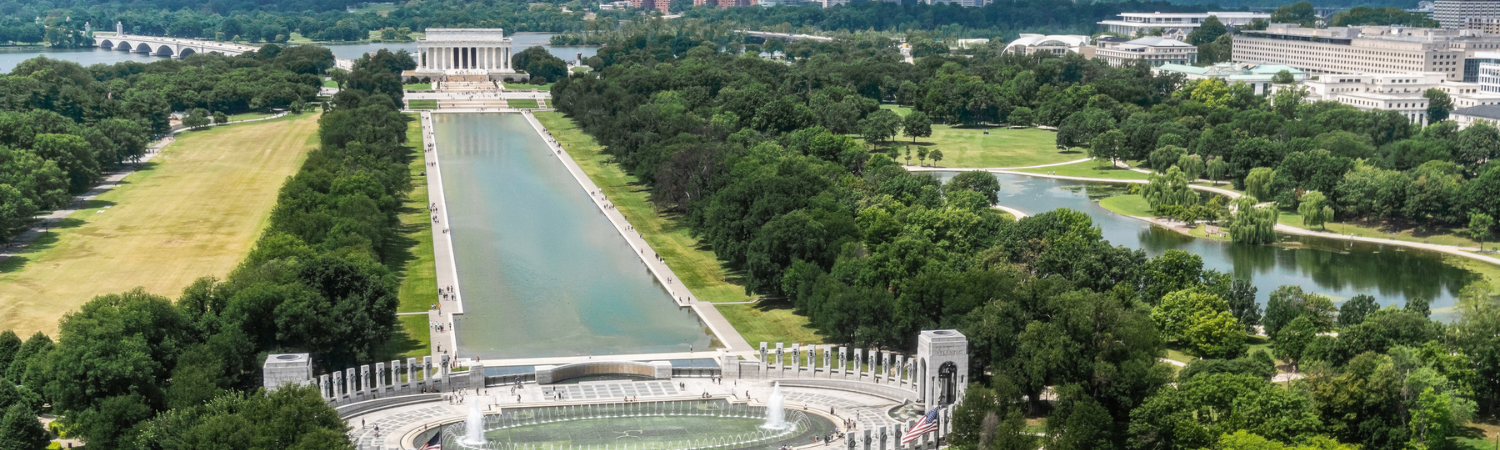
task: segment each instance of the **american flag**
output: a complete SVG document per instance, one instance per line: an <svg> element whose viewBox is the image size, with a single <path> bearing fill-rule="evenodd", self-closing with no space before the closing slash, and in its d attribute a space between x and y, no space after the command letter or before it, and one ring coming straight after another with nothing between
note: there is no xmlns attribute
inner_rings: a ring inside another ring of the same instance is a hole
<svg viewBox="0 0 1500 450"><path fill-rule="evenodd" d="M901 441L902 446L908 445L927 433L938 429L938 406L934 408L912 426L913 427L904 434Z"/></svg>
<svg viewBox="0 0 1500 450"><path fill-rule="evenodd" d="M419 448L419 450L441 450L440 439L441 441L441 431L432 437L426 444Z"/></svg>

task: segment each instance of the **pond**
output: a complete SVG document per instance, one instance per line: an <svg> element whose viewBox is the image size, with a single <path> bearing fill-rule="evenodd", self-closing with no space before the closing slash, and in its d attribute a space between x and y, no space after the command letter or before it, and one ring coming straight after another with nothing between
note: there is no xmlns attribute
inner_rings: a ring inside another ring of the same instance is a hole
<svg viewBox="0 0 1500 450"><path fill-rule="evenodd" d="M457 316L458 357L507 358L652 353L709 349L715 341L690 308L679 308L632 249L521 114L434 114L434 125L464 313Z"/></svg>
<svg viewBox="0 0 1500 450"><path fill-rule="evenodd" d="M1270 292L1282 285L1298 285L1309 291L1326 295L1338 302L1362 293L1374 296L1381 305L1401 305L1409 298L1431 299L1435 318L1452 320L1450 310L1460 289L1480 275L1446 262L1450 256L1440 253L1397 246L1352 242L1326 238L1282 235L1275 245L1249 245L1192 237L1109 211L1098 204L1097 200L1122 193L1123 185L1078 182L1007 174L995 174L1000 183L999 204L1033 215L1059 208L1068 208L1088 214L1110 243L1143 250L1153 258L1173 248L1200 255L1205 268L1231 274L1234 278L1247 280L1258 289L1257 296L1263 305ZM944 181L957 173L939 173Z"/></svg>

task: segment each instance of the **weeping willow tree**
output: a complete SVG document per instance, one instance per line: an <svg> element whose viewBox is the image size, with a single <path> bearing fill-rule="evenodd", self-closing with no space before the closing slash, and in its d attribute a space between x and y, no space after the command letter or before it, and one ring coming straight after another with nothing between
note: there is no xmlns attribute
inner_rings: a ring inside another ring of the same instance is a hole
<svg viewBox="0 0 1500 450"><path fill-rule="evenodd" d="M1274 227L1278 221L1279 212L1274 206L1256 207L1256 200L1251 197L1240 197L1235 203L1235 210L1230 218L1228 226L1231 237L1234 242L1240 243L1261 244L1273 242L1275 238Z"/></svg>
<svg viewBox="0 0 1500 450"><path fill-rule="evenodd" d="M1157 173L1150 176L1149 181L1142 195L1154 210L1160 210L1164 207L1178 206L1185 207L1197 205L1199 197L1196 192L1191 189L1188 176L1178 167L1174 165L1163 174Z"/></svg>

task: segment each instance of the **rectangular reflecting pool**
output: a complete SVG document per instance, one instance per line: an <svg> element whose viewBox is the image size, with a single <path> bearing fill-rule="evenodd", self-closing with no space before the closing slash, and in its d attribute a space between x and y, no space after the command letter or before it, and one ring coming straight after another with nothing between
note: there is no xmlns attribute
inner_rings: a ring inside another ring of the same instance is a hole
<svg viewBox="0 0 1500 450"><path fill-rule="evenodd" d="M632 249L523 116L515 114L432 114L464 314L457 316L458 357L488 359L650 353L709 349L714 339L690 309L677 307Z"/></svg>

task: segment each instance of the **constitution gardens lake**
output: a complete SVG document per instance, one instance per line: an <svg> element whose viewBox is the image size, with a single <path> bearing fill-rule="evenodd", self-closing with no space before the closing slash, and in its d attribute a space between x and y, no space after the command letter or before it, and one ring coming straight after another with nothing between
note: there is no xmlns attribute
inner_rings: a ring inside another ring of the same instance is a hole
<svg viewBox="0 0 1500 450"><path fill-rule="evenodd" d="M1099 199L1123 193L1126 185L1061 180L1010 174L996 174L1001 186L999 204L1033 215L1063 207L1087 213L1111 244L1142 250L1154 257L1174 248L1201 256L1205 268L1231 274L1234 278L1247 280L1257 288L1257 299L1264 304L1270 292L1282 285L1297 285L1308 291L1326 295L1338 302L1360 294L1372 295L1383 305L1402 305L1407 298L1428 298L1436 318L1452 320L1451 314L1444 311L1454 306L1457 292L1480 275L1446 262L1446 254L1397 246L1354 242L1319 237L1280 235L1275 245L1247 245L1189 236L1109 211L1097 203ZM958 172L935 173L942 181L950 178Z"/></svg>
<svg viewBox="0 0 1500 450"><path fill-rule="evenodd" d="M677 306L632 249L521 114L433 114L439 164L464 312L456 318L459 358L503 359L560 356L674 352L709 349L714 344L712 336L691 310Z"/></svg>

